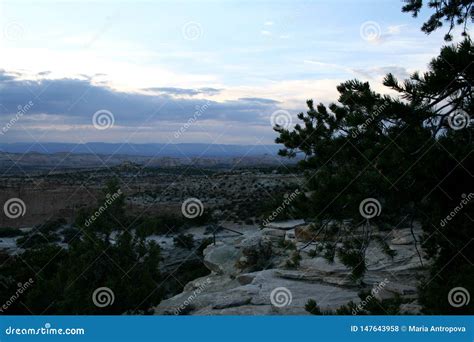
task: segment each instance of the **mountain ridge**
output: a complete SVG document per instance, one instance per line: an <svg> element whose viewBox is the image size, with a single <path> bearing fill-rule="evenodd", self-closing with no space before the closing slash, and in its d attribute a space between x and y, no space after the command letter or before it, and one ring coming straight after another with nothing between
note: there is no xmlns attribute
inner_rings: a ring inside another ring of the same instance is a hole
<svg viewBox="0 0 474 342"><path fill-rule="evenodd" d="M171 144L157 143L136 144L124 143L105 143L101 142L75 143L59 143L53 142L37 143L18 142L16 143L0 143L0 152L9 153L31 153L52 154L61 153L84 154L109 155L122 155L152 157L177 157L182 158L205 157L236 157L243 156L276 155L280 147L276 144L270 145L242 145L220 144L190 143Z"/></svg>

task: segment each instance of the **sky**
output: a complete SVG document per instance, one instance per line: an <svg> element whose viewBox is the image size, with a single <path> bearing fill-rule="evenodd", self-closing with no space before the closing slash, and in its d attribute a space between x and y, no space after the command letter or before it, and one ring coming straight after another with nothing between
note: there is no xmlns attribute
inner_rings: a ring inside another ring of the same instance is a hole
<svg viewBox="0 0 474 342"><path fill-rule="evenodd" d="M0 143L35 142L214 143L219 144L272 144L276 136L271 125L276 122L291 126L297 123L296 115L305 109L307 99L328 104L338 99L336 86L343 81L356 78L369 82L376 91L391 93L381 83L384 75L390 71L403 80L416 70L425 70L430 59L436 56L443 43L444 30L427 35L419 30L429 13L422 12L418 19L401 12L402 2L397 0L248 1L42 1L0 1Z"/></svg>

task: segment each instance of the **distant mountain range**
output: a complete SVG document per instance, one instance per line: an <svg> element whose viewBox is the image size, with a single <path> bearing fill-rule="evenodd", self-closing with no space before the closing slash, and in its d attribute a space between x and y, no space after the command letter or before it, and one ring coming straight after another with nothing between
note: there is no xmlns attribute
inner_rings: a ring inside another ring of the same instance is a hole
<svg viewBox="0 0 474 342"><path fill-rule="evenodd" d="M271 145L235 145L190 143L176 144L168 144L152 143L148 144L108 143L91 142L82 144L66 143L22 143L0 144L0 152L13 153L34 153L49 154L62 153L85 154L110 155L122 155L152 157L194 158L237 157L251 157L267 155L276 157L278 150L282 147L275 144Z"/></svg>
<svg viewBox="0 0 474 342"><path fill-rule="evenodd" d="M162 144L118 144L98 143L76 144L46 143L37 144L19 143L12 144L0 144L0 171L4 174L24 173L26 171L58 171L66 169L86 169L135 164L150 167L165 167L188 166L211 167L226 167L273 166L278 167L284 164L294 164L298 158L290 160L277 155L279 147L275 145L227 145L183 144L170 145Z"/></svg>

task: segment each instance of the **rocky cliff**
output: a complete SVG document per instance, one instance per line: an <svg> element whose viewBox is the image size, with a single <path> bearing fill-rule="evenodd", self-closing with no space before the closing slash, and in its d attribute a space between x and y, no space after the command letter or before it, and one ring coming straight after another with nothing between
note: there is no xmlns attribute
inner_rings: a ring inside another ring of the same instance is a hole
<svg viewBox="0 0 474 342"><path fill-rule="evenodd" d="M391 250L396 252L394 257L387 256L374 244L369 245L366 253L368 269L362 281L357 283L352 279L350 270L336 258L332 263L310 252L319 242L308 243L309 228L301 221L292 221L282 224L274 224L264 229L246 230L243 235L224 239L208 246L204 252L204 264L212 271L210 275L193 281L186 285L183 292L171 298L162 301L155 310L155 314L230 315L295 315L308 314L304 307L309 299L315 299L322 310L333 310L351 301L362 304L358 294L361 290L371 291L374 297L380 300L395 297L401 298L400 313L415 314L419 313L416 290L417 279L425 270L418 255L410 229L397 229L383 234ZM415 230L414 234L419 238L420 230Z"/></svg>

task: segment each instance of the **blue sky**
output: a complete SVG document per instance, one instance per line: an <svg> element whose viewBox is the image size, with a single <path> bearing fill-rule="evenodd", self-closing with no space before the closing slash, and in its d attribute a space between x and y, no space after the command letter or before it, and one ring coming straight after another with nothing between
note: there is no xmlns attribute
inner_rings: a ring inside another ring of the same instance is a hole
<svg viewBox="0 0 474 342"><path fill-rule="evenodd" d="M402 2L397 0L330 1L44 1L3 1L0 5L0 48L0 124L3 128L0 142L34 141L75 142L99 141L110 142L168 142L175 143L196 142L242 144L272 143L275 137L270 119L275 111L289 112L296 124L296 114L305 108L305 100L311 98L318 102L328 103L337 99L336 85L345 80L356 78L370 81L374 89L387 93L381 82L384 74L391 71L402 79L415 70L423 70L442 45L443 31L427 36L419 30L427 14L423 12L417 20L401 12ZM93 125L94 112L108 111L113 117L113 125L104 130ZM34 104L18 114L18 106L25 106L30 101Z"/></svg>

